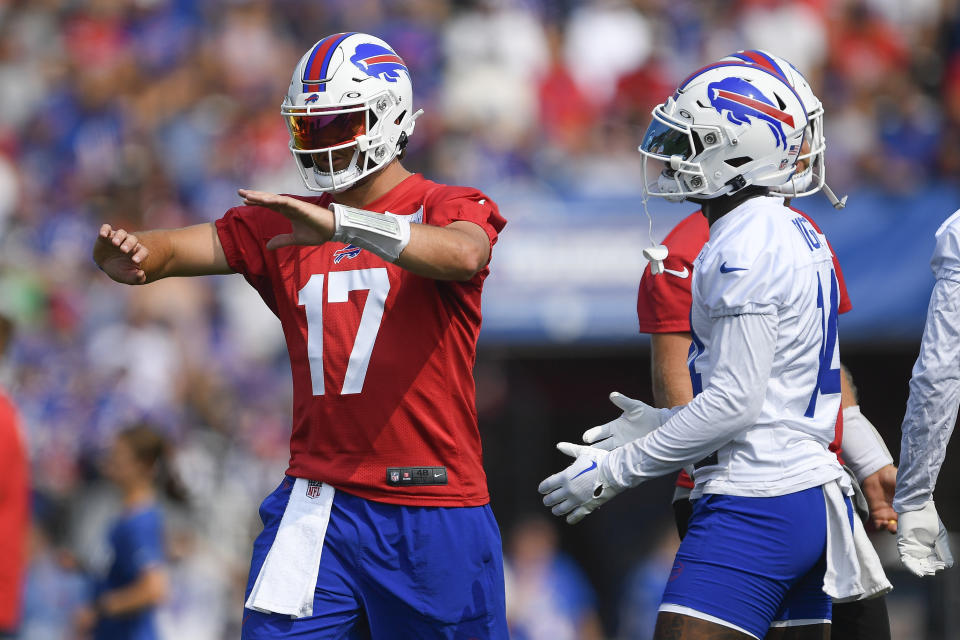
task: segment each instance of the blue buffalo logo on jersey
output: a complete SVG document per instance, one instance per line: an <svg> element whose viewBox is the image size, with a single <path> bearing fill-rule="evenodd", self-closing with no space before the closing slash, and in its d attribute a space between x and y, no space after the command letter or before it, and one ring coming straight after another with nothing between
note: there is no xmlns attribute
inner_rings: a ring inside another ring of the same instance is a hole
<svg viewBox="0 0 960 640"><path fill-rule="evenodd" d="M345 258L353 259L359 255L362 249L351 244L339 249L334 252L334 264L338 264Z"/></svg>
<svg viewBox="0 0 960 640"><path fill-rule="evenodd" d="M391 82L396 82L400 71L409 72L404 62L396 53L385 47L371 43L364 43L357 46L355 53L350 59L358 68L369 76L382 79Z"/></svg>
<svg viewBox="0 0 960 640"><path fill-rule="evenodd" d="M776 139L778 147L787 148L787 141L782 125L795 126L794 119L792 115L780 109L755 86L746 80L736 77L729 77L710 84L707 89L711 105L722 115L726 112L727 119L734 124L739 125L748 124L752 117L764 121L768 124Z"/></svg>

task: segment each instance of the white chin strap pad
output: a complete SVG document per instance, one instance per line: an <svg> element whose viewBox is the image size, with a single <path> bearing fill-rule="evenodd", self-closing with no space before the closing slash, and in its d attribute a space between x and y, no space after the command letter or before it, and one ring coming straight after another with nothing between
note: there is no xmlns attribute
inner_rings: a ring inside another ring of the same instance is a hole
<svg viewBox="0 0 960 640"><path fill-rule="evenodd" d="M664 261L668 254L668 248L662 244L645 248L641 251L650 264L652 275L658 275L664 272Z"/></svg>
<svg viewBox="0 0 960 640"><path fill-rule="evenodd" d="M410 241L410 220L406 217L388 213L377 213L333 203L330 207L335 217L336 228L332 240L347 244L351 244L370 251L376 255L391 262L395 262Z"/></svg>

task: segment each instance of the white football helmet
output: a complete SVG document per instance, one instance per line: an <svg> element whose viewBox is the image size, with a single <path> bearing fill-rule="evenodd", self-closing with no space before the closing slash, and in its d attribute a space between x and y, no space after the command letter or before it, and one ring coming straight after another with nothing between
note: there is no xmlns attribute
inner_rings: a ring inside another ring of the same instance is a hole
<svg viewBox="0 0 960 640"><path fill-rule="evenodd" d="M720 62L737 61L755 64L784 77L797 93L807 109L808 125L805 135L805 140L810 150L801 150L797 162L806 161L804 169L795 173L788 182L770 188L771 193L791 198L813 195L822 189L825 183L825 156L826 144L823 121L824 111L822 103L802 74L788 61L771 53L761 50L743 50L723 58Z"/></svg>
<svg viewBox="0 0 960 640"><path fill-rule="evenodd" d="M653 119L646 132L639 150L644 157L644 193L677 201L692 197L708 199L735 192L749 185L773 187L787 182L793 174L807 124L807 110L798 94L781 75L753 64L737 61L715 63L699 70L686 79L666 102L652 110ZM647 183L646 174L648 159L666 164L655 183Z"/></svg>
<svg viewBox="0 0 960 640"><path fill-rule="evenodd" d="M296 66L281 111L290 132L290 148L306 187L312 191L341 192L386 165L402 151L422 110L413 111L411 78L404 62L384 41L363 33L339 33L323 39L310 48Z"/></svg>

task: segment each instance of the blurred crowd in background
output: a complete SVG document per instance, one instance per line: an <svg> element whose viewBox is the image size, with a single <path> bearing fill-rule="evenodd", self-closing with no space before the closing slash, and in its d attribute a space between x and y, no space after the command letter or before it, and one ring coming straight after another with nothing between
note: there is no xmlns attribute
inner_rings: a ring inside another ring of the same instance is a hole
<svg viewBox="0 0 960 640"><path fill-rule="evenodd" d="M105 523L117 504L101 478L102 452L118 429L145 418L176 443L177 464L189 492L189 506L167 510L168 541L174 588L161 620L169 638L236 638L251 541L259 529L255 508L281 476L287 459L291 389L280 327L241 277L167 281L141 288L116 285L97 271L89 256L96 229L104 222L130 229L180 226L214 219L238 202L238 186L302 193L278 109L296 61L314 42L333 32L359 30L384 38L404 58L413 76L415 103L424 110L404 163L437 181L477 186L499 201L517 194L639 194L640 158L635 149L652 110L690 70L742 48L764 48L790 60L808 78L825 105L830 182L840 192L857 186L906 194L960 176L960 9L951 0L715 0L326 0L322 2L179 0L0 0L0 311L17 319L18 334L3 377L21 411L31 459L34 523L23 637L68 638L72 611L85 599L83 573L102 570ZM620 598L621 585L592 585L569 559L556 559L552 525L501 520L511 569L512 617L517 638L645 637L650 621L596 616L594 588ZM659 593L656 557L633 577L640 593ZM503 389L480 383L481 431L486 408ZM484 433L489 449L498 450L497 434ZM545 584L565 585L559 593L545 592Z"/></svg>

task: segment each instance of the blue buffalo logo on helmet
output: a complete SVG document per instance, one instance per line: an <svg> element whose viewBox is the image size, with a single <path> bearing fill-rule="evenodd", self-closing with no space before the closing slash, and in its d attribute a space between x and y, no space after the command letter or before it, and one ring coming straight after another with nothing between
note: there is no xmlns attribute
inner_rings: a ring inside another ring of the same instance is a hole
<svg viewBox="0 0 960 640"><path fill-rule="evenodd" d="M792 115L780 109L754 85L747 81L736 77L727 77L722 80L709 84L707 90L711 105L722 115L726 112L727 119L732 123L738 125L748 124L752 118L765 121L775 136L778 147L787 147L787 141L783 128L783 124L794 127L795 123Z"/></svg>
<svg viewBox="0 0 960 640"><path fill-rule="evenodd" d="M357 46L354 54L350 59L354 65L369 76L382 79L391 82L396 82L400 71L409 72L403 60L398 55L388 48L372 43L362 43Z"/></svg>

